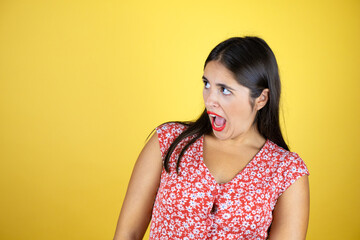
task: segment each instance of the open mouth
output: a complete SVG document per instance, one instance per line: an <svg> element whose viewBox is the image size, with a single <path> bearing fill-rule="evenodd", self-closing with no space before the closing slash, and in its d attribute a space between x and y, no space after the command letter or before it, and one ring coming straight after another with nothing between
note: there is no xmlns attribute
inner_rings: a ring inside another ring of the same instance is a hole
<svg viewBox="0 0 360 240"><path fill-rule="evenodd" d="M207 112L210 117L212 126L212 128L216 131L222 131L225 127L226 123L226 119L215 113L208 111Z"/></svg>

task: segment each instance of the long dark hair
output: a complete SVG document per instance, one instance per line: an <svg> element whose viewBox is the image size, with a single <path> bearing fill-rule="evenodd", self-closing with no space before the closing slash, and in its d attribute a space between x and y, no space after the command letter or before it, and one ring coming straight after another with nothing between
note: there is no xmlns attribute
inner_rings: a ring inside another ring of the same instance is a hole
<svg viewBox="0 0 360 240"><path fill-rule="evenodd" d="M281 88L280 79L276 59L272 51L265 41L258 37L236 37L230 38L220 43L211 51L204 64L204 70L208 62L213 61L217 61L224 65L227 69L233 73L238 83L250 89L250 102L253 108L255 98L260 96L263 90L269 88L269 94L268 101L264 107L257 111L254 121L260 134L265 138L270 140L288 151L289 149L283 138L280 127L279 118L279 107ZM196 121L190 122L178 122L188 127L176 138L167 151L164 161L164 168L169 173L169 162L172 154L179 143L184 139L188 139L186 144L182 149L178 157L176 167L178 173L181 158L190 145L192 144L204 134L211 134L212 128L206 109Z"/></svg>

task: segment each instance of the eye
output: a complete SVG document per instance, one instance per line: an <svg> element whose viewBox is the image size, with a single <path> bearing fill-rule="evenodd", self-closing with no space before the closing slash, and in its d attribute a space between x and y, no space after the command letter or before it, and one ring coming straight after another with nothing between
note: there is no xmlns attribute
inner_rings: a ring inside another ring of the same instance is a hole
<svg viewBox="0 0 360 240"><path fill-rule="evenodd" d="M232 92L227 89L223 87L220 89L222 89L222 93L225 95L230 95L231 93Z"/></svg>
<svg viewBox="0 0 360 240"><path fill-rule="evenodd" d="M204 88L206 89L210 88L210 86L209 82L205 81L203 81L204 83Z"/></svg>

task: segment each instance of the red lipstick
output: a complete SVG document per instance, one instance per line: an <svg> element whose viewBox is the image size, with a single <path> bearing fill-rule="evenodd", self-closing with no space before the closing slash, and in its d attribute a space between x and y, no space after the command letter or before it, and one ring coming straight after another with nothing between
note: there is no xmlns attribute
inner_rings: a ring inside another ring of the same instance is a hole
<svg viewBox="0 0 360 240"><path fill-rule="evenodd" d="M213 112L209 111L207 111L208 115L210 116L212 127L215 131L221 131L225 128L226 122L226 120L221 116ZM216 117L220 118L223 123L222 122L221 126L216 125L215 120Z"/></svg>

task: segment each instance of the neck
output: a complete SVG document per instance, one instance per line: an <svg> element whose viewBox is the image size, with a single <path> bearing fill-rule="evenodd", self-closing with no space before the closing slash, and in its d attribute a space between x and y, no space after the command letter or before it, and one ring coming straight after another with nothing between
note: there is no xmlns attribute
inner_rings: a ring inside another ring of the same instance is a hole
<svg viewBox="0 0 360 240"><path fill-rule="evenodd" d="M235 138L225 140L221 140L215 137L212 131L211 136L212 137L214 141L218 142L219 145L228 146L232 146L238 148L236 147L249 146L254 147L259 149L265 144L266 140L260 133L257 128L256 123L249 128L249 130Z"/></svg>

